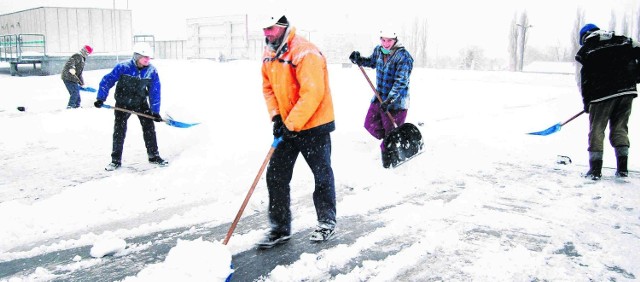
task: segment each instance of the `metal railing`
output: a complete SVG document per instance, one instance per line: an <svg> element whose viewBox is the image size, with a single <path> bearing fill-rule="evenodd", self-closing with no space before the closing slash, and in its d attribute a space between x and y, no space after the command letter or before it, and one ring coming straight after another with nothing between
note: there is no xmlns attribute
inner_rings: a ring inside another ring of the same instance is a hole
<svg viewBox="0 0 640 282"><path fill-rule="evenodd" d="M24 63L41 62L46 54L46 45L45 36L42 34L35 34L26 33L22 34L0 35L0 61L5 61L15 63Z"/></svg>

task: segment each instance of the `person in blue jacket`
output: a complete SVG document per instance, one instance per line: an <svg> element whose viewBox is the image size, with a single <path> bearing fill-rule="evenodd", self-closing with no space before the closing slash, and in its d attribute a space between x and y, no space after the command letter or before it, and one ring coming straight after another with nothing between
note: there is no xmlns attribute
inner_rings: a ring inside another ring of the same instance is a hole
<svg viewBox="0 0 640 282"><path fill-rule="evenodd" d="M102 107L109 94L109 90L117 83L115 91L115 106L121 108L153 116L153 120L142 116L138 116L143 132L143 137L147 151L149 163L165 166L169 164L159 156L154 122L162 122L163 120L159 113L161 98L161 86L157 69L149 62L153 57L153 50L149 44L144 42L134 44L132 59L117 64L112 71L104 76L101 81L96 100L94 104L98 109ZM127 127L127 121L131 114L123 111L114 110L115 116L113 138L113 147L111 155L112 161L104 169L108 171L117 170L121 165L123 148Z"/></svg>
<svg viewBox="0 0 640 282"><path fill-rule="evenodd" d="M409 106L409 89L410 77L413 66L413 59L411 55L399 41L396 33L388 30L382 30L380 33L380 45L375 47L372 54L368 57L362 57L358 51L354 51L350 54L349 58L351 62L359 66L372 68L376 68L376 90L380 95L382 102L381 104L375 96L371 99L371 103L365 119L364 126L369 133L378 140L382 140L395 128L387 113L389 112L398 126L404 124ZM388 168L391 164L391 160L388 154L384 154L384 141L380 144L383 167Z"/></svg>

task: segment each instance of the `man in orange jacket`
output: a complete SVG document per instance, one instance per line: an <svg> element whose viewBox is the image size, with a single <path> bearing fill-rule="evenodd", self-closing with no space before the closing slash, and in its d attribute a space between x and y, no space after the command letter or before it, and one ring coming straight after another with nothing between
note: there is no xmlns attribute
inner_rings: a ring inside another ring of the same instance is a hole
<svg viewBox="0 0 640 282"><path fill-rule="evenodd" d="M270 248L278 244L286 243L291 236L290 183L297 157L301 153L314 174L315 184L313 199L316 210L318 225L310 237L311 242L320 242L328 240L334 233L336 222L336 202L334 177L331 165L331 145L330 132L335 131L333 103L330 91L326 60L317 47L302 37L296 35L295 27L290 26L286 16L269 17L263 27L266 43L262 66L263 92L269 115L273 123L273 136L284 138L272 155L266 173L266 178L269 194L269 217L271 229L265 238L257 244L259 248Z"/></svg>

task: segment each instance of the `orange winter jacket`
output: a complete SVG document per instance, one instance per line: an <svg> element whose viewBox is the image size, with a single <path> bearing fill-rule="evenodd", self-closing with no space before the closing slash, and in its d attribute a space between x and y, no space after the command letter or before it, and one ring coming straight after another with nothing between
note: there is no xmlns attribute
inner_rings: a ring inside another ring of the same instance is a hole
<svg viewBox="0 0 640 282"><path fill-rule="evenodd" d="M263 57L262 71L263 81L263 93L271 120L279 114L289 130L299 132L330 124L331 132L334 127L334 110L330 90L326 60L317 47L302 37L295 35L295 28L291 26L284 36L286 38L278 49L278 53L266 45Z"/></svg>

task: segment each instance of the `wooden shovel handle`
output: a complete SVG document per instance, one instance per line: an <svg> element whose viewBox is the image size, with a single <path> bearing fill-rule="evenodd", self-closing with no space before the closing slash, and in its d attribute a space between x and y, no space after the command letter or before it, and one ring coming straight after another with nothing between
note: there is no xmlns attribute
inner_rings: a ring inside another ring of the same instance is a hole
<svg viewBox="0 0 640 282"><path fill-rule="evenodd" d="M364 69L362 66L358 66L361 71L369 84L375 95L380 104L383 102L380 95L369 78ZM383 109L386 113L390 119L394 127L394 128L398 127L393 117L390 112L385 109Z"/></svg>

